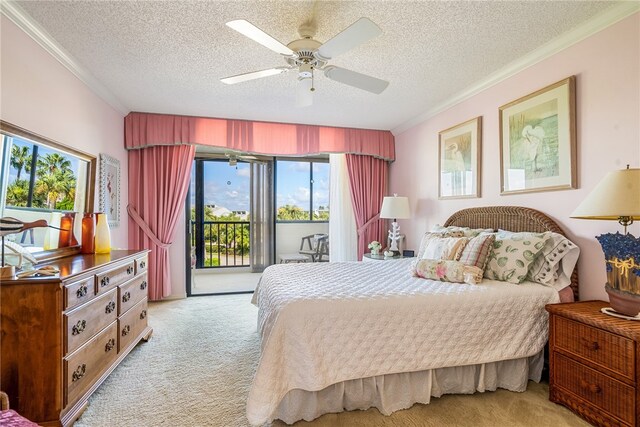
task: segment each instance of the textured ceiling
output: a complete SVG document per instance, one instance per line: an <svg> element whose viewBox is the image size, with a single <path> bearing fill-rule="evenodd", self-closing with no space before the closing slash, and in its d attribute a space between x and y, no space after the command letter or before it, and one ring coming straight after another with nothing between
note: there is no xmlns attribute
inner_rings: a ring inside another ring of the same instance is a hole
<svg viewBox="0 0 640 427"><path fill-rule="evenodd" d="M616 3L595 1L481 2L453 1L317 1L301 1L161 1L22 1L17 3L84 67L102 83L131 111L137 111L380 129L392 129L431 109L513 61L611 7ZM361 17L368 17L383 29L382 35L332 60L331 64L390 81L389 87L379 96L332 81L317 74L313 107L295 107L296 73L289 73L229 86L219 82L220 77L285 65L282 57L225 26L225 22L236 19L246 19L285 44L298 38L297 27L314 15L317 24L316 40L324 42Z"/></svg>

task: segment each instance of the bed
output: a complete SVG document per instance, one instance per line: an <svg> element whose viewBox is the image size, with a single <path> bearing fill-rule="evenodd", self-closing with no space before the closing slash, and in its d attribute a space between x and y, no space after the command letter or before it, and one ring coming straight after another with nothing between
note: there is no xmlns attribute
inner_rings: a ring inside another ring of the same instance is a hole
<svg viewBox="0 0 640 427"><path fill-rule="evenodd" d="M385 415L448 393L473 393L503 388L514 391L525 391L528 379L539 381L542 372L544 346L548 338L548 318L543 306L560 301L559 292L552 288L534 283L513 284L485 279L480 285L471 285L433 281L412 277L409 273L411 258L372 263L286 264L268 267L254 292L253 303L259 307L258 328L261 338L261 355L247 401L247 418L252 425L262 425L278 418L289 424L302 419L309 421L327 413L375 407ZM552 219L536 210L520 207L485 207L464 209L452 215L443 225L521 231L565 233ZM569 288L577 300L578 278L574 269Z"/></svg>

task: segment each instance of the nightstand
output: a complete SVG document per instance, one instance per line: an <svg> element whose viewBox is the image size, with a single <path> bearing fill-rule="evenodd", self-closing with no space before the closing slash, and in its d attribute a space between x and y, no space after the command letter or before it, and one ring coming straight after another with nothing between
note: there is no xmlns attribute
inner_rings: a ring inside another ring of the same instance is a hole
<svg viewBox="0 0 640 427"><path fill-rule="evenodd" d="M378 261L382 261L398 259L405 258L401 255L399 255L392 257L386 257L382 254L378 255L373 255L370 253L365 253L362 260L363 262Z"/></svg>
<svg viewBox="0 0 640 427"><path fill-rule="evenodd" d="M547 305L546 309L550 315L550 367L549 380L550 400L567 407L580 416L593 424L601 426L640 426L640 417L638 375L640 368L640 322L618 319L600 312L601 308L608 307L609 303L602 301L581 302Z"/></svg>

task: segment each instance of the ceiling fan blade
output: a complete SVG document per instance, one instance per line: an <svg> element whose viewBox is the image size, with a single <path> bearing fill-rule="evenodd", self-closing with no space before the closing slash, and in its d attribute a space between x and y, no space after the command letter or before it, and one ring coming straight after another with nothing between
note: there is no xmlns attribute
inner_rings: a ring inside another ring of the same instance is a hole
<svg viewBox="0 0 640 427"><path fill-rule="evenodd" d="M240 74L238 75L226 77L220 79L221 82L227 84L234 84L256 79L266 77L283 73L288 71L289 69L285 67L277 67L274 68L263 70Z"/></svg>
<svg viewBox="0 0 640 427"><path fill-rule="evenodd" d="M327 66L324 70L325 76L335 81L368 91L377 94L379 94L383 92L390 83L387 81L383 80L343 68L332 66Z"/></svg>
<svg viewBox="0 0 640 427"><path fill-rule="evenodd" d="M300 107L304 107L312 105L313 101L312 82L312 78L304 78L302 79L298 79L297 90L297 95L296 106Z"/></svg>
<svg viewBox="0 0 640 427"><path fill-rule="evenodd" d="M367 18L363 17L326 42L318 49L317 53L324 61L334 58L371 39L381 34L382 30L377 25Z"/></svg>
<svg viewBox="0 0 640 427"><path fill-rule="evenodd" d="M285 45L246 20L235 20L226 23L226 25L249 38L278 53L284 55L294 55L294 52Z"/></svg>

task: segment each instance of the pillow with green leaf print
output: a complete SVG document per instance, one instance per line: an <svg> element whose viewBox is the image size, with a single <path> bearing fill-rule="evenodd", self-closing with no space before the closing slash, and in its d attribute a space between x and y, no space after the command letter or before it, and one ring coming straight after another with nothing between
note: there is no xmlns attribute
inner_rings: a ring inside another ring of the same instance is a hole
<svg viewBox="0 0 640 427"><path fill-rule="evenodd" d="M530 266L535 259L544 247L546 240L551 236L547 233L522 233L501 232L497 233L489 259L485 268L484 277L491 279L510 282L510 283L519 284L525 280Z"/></svg>

